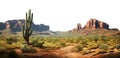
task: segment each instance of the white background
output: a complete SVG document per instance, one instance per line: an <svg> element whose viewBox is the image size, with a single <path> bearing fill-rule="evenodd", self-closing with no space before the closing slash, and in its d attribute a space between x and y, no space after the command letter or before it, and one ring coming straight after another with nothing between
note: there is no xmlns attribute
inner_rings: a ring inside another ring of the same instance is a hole
<svg viewBox="0 0 120 58"><path fill-rule="evenodd" d="M90 18L95 18L101 21L103 21L109 24L110 26L110 28L119 28L120 30L120 1L118 0L0 0L0 22L4 22L8 20L17 19L24 19L25 17L25 12L27 12L30 8L34 14L34 21L36 24L40 24L42 23L50 26L50 30L56 31L60 30L58 31L65 31L70 30L74 28L75 28L77 23L81 23L83 27Z"/></svg>

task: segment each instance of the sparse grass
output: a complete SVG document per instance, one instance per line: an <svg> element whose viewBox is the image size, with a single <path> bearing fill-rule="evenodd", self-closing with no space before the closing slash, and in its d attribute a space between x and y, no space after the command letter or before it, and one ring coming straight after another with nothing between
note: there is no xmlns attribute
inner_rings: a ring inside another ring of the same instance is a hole
<svg viewBox="0 0 120 58"><path fill-rule="evenodd" d="M29 47L26 43L26 45L24 45L21 49L23 53L36 53L37 52L36 49L30 46Z"/></svg>
<svg viewBox="0 0 120 58"><path fill-rule="evenodd" d="M87 48L83 48L83 50L81 51L83 55L90 53L92 53L90 52L92 51Z"/></svg>
<svg viewBox="0 0 120 58"><path fill-rule="evenodd" d="M117 44L116 47L118 49L120 49L120 44Z"/></svg>
<svg viewBox="0 0 120 58"><path fill-rule="evenodd" d="M72 51L75 52L79 52L83 50L83 47L80 45L75 45L77 46L73 47Z"/></svg>
<svg viewBox="0 0 120 58"><path fill-rule="evenodd" d="M102 44L98 46L100 47L98 48L105 50L106 50L110 47L106 44Z"/></svg>
<svg viewBox="0 0 120 58"><path fill-rule="evenodd" d="M4 47L0 47L0 54L8 52L6 51L8 50Z"/></svg>
<svg viewBox="0 0 120 58"><path fill-rule="evenodd" d="M14 37L12 34L12 38L9 39L11 40L6 40L6 37L0 37L0 44L1 44L0 46L3 47L8 50L13 49L19 48L17 49L23 48L20 50L23 50L23 52L30 51L35 51L34 48L34 47L45 48L43 49L49 48L53 49L54 48L58 48L56 49L60 48L73 45L76 45L74 49L73 47L73 51L75 52L79 52L83 54L87 54L91 53L91 50L99 49L99 52L98 50L97 54L116 52L119 52L120 50L120 43L119 45L120 41L120 37L119 35L115 36L110 36L106 37L102 35L97 35L97 39L95 39L96 37L94 39L94 35L85 36L81 36L61 37L62 38L51 36L53 37L45 37L35 36L30 38L30 43L32 43L33 49L30 48L32 47L27 46L21 47L25 44L23 44L24 41L22 37ZM10 41L11 43L10 45L7 41ZM93 52L94 53L96 53L96 52L97 51Z"/></svg>
<svg viewBox="0 0 120 58"><path fill-rule="evenodd" d="M107 51L103 49L100 49L97 54L100 54L107 53Z"/></svg>

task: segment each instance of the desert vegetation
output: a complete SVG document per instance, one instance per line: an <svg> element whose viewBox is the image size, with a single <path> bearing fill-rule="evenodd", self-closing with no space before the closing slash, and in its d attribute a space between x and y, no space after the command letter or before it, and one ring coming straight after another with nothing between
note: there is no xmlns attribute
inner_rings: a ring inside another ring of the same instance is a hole
<svg viewBox="0 0 120 58"><path fill-rule="evenodd" d="M107 55L104 57L109 56L106 58L119 58L120 56L120 36L119 34L108 36L102 33L107 33L111 34L113 33L113 29L111 32L111 30L100 33L94 32L89 32L89 35L84 35L84 31L82 35L82 33L77 33L76 30L79 31L81 30L81 27L78 28L74 30L76 32L70 31L72 32L67 32L67 31L62 33L61 31L60 34L57 34L57 31L55 35L32 34L36 32L32 32L31 28L33 21L33 13L32 15L31 10L29 10L27 14L26 12L26 19L23 25L22 26L22 31L14 34L9 33L9 31L7 31L3 34L0 34L0 58L28 58L26 57L33 58L94 58L99 55L103 55L101 56ZM99 58L103 58L101 57L96 57ZM108 24L107 27L108 29ZM93 20L92 18L91 20ZM107 30L106 28L105 30ZM117 32L119 32L118 30ZM87 32L86 34L88 34ZM85 31L86 33L86 30Z"/></svg>
<svg viewBox="0 0 120 58"><path fill-rule="evenodd" d="M106 37L108 36L103 37L103 35L99 35L95 36L94 38L94 35L86 36L65 37L60 38L58 37L42 37L42 38L39 36L31 36L30 39L30 43L33 45L28 45L24 43L24 38L20 37L16 37L12 35L13 36L7 37L0 37L0 53L1 53L0 56L1 57L3 57L3 53L7 54L6 53L8 54L6 56L5 54L4 57L9 57L8 56L9 53L11 53L11 51L15 51L17 49L21 50L23 54L24 53L36 53L38 52L36 48L48 50L58 50L62 48L64 48L70 46L74 46L70 49L71 53L75 52L73 53L78 53L84 55L94 56L100 54L105 54L120 53L120 43L119 45L120 39L120 35L112 36ZM20 57L24 55L20 55L18 53L19 58ZM96 43L96 38L97 36L97 41Z"/></svg>

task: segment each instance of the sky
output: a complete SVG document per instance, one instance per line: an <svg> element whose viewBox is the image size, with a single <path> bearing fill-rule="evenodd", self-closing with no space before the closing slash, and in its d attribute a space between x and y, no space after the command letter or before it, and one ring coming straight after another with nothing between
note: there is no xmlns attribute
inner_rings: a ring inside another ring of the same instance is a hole
<svg viewBox="0 0 120 58"><path fill-rule="evenodd" d="M25 19L25 14L30 8L33 14L34 14L34 18L33 20L35 24L43 24L48 25L50 26L50 30L55 31L67 31L72 29L76 27L77 23L81 23L81 24L83 28L85 24L86 24L89 19L94 18L107 23L109 24L110 28L116 28L120 29L120 1L118 0L0 0L0 22L4 22L8 20L17 19Z"/></svg>

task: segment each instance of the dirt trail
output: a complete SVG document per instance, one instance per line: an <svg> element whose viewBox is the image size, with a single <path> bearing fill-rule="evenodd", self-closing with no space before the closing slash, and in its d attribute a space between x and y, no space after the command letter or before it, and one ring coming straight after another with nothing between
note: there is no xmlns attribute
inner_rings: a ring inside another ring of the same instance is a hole
<svg viewBox="0 0 120 58"><path fill-rule="evenodd" d="M16 51L18 54L22 54L26 57L25 58L111 58L108 56L114 57L112 58L120 58L120 54L117 55L115 54L117 57L116 57L113 55L114 56L108 55L104 55L100 54L102 55L97 55L93 57L94 56L87 55L83 55L80 53L76 52L72 52L72 50L74 46L68 46L63 48L62 48L55 50L57 49L44 50L46 49L35 48L37 51L37 53L22 53L20 49L16 49ZM108 57L106 57L106 56L107 56Z"/></svg>
<svg viewBox="0 0 120 58"><path fill-rule="evenodd" d="M68 53L63 56L66 58L89 58L89 57L81 55L82 54L76 53Z"/></svg>
<svg viewBox="0 0 120 58"><path fill-rule="evenodd" d="M23 54L28 58L89 58L85 56L80 54L81 53L78 53L72 52L72 50L74 46L68 46L63 48L55 50L54 49L50 50L41 49L39 48L35 48L37 51L37 53L22 53L20 49L16 49L16 52L19 54Z"/></svg>
<svg viewBox="0 0 120 58"><path fill-rule="evenodd" d="M66 46L68 47L61 48L60 51L63 51L67 54L62 55L66 58L90 58L88 57L76 52L72 52L72 50L74 46Z"/></svg>

